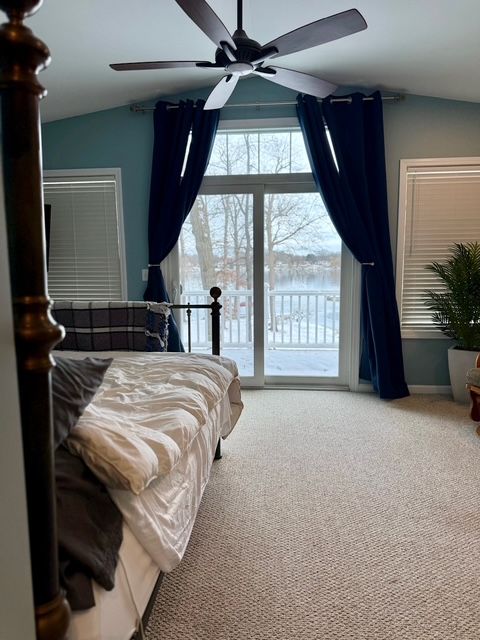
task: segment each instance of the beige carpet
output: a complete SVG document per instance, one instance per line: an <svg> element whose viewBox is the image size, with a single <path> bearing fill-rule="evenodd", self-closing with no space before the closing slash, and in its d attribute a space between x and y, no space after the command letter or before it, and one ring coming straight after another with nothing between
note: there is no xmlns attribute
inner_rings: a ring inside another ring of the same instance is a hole
<svg viewBox="0 0 480 640"><path fill-rule="evenodd" d="M480 636L480 442L464 408L441 396L416 396L387 403L370 394L317 391L265 391L244 392L245 410L236 429L224 444L224 458L215 463L186 555L178 568L164 579L147 632L147 640L478 640Z"/></svg>

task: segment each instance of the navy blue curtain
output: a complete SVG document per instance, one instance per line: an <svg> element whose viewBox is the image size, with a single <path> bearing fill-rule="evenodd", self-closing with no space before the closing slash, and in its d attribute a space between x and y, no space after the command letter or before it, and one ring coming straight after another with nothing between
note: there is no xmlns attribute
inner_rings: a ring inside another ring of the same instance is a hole
<svg viewBox="0 0 480 640"><path fill-rule="evenodd" d="M297 111L315 181L334 225L343 241L362 266L361 319L361 357L360 376L370 381L381 398L390 399L403 397L409 394L405 381L399 319L395 295L394 275L389 232L383 125L383 109L380 93L376 92L366 101L361 93L352 94L347 102L333 102L327 98L320 103L312 96L298 95ZM334 159L327 135L328 128L335 153Z"/></svg>
<svg viewBox="0 0 480 640"><path fill-rule="evenodd" d="M144 295L144 300L155 301L170 301L159 263L166 258L177 242L184 222L193 205L207 167L214 141L219 119L219 110L203 110L205 102L201 100L194 101L188 100L175 105L161 100L156 104L154 114L154 135L148 229L149 258L148 282ZM178 330L172 318L169 328L168 351L184 351ZM191 140L183 176L182 171L185 161L190 132Z"/></svg>

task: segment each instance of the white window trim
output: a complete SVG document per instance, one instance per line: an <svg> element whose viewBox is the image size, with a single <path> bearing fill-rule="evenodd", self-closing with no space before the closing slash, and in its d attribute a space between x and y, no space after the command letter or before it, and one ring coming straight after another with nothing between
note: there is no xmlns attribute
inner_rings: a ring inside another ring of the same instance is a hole
<svg viewBox="0 0 480 640"><path fill-rule="evenodd" d="M123 193L121 175L121 168L86 168L84 169L70 169L64 170L60 169L52 170L44 170L43 173L44 178L78 177L97 176L113 176L116 184L117 227L119 249L120 271L121 289L122 299L127 300L127 278L126 261L125 240L123 207Z"/></svg>
<svg viewBox="0 0 480 640"><path fill-rule="evenodd" d="M311 173L273 174L256 174L228 175L219 175L205 176L203 180L199 191L199 195L203 194L203 190L214 187L221 187L225 185L236 186L244 186L248 187L265 184L276 185L275 192L289 192L289 185L303 185L312 191L317 191L312 174Z"/></svg>
<svg viewBox="0 0 480 640"><path fill-rule="evenodd" d="M238 131L265 129L271 129L275 130L280 129L289 129L294 128L299 130L301 129L298 118L294 117L285 117L281 118L264 118L250 119L228 120L219 120L218 131L228 130L233 132Z"/></svg>
<svg viewBox="0 0 480 640"><path fill-rule="evenodd" d="M396 289L396 296L400 317L401 319L401 314L403 295L403 279L405 240L407 211L407 171L409 166L413 165L417 167L461 166L480 165L480 157L447 157L445 158L438 158L404 159L400 160L399 189L399 199L397 233ZM450 340L437 328L432 327L423 329L401 329L401 335L402 339L431 339Z"/></svg>

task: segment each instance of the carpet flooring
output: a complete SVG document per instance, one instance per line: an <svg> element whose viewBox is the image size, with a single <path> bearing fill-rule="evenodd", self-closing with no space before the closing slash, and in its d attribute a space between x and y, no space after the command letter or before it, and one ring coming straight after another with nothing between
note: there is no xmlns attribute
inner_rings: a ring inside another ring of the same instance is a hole
<svg viewBox="0 0 480 640"><path fill-rule="evenodd" d="M244 391L245 410L233 434L225 441L223 460L215 462L187 551L180 566L163 580L146 634L148 640L476 640L480 639L480 442L465 408L442 396L415 396L390 402L378 400L374 395L332 391L263 391Z"/></svg>

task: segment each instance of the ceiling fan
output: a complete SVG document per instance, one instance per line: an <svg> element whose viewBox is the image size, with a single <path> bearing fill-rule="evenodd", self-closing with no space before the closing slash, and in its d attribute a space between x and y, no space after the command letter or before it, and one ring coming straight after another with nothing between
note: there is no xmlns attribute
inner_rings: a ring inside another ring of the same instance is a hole
<svg viewBox="0 0 480 640"><path fill-rule="evenodd" d="M320 97L325 97L335 90L336 86L315 76L277 66L265 65L270 59L286 55L332 41L368 28L362 15L355 9L347 10L305 25L276 38L263 46L248 37L242 27L243 1L237 0L237 30L231 35L220 19L205 0L175 0L183 10L216 45L215 62L203 61L158 61L110 64L111 68L118 71L163 69L189 67L222 69L227 73L214 88L207 99L204 109L218 109L224 106L231 95L240 77L254 74L276 83L298 91Z"/></svg>

